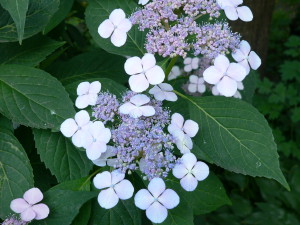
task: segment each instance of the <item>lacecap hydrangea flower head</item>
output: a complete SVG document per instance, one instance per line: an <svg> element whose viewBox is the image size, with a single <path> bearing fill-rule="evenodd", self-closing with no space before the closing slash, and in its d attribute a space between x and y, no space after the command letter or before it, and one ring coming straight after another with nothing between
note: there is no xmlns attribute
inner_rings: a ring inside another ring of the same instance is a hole
<svg viewBox="0 0 300 225"><path fill-rule="evenodd" d="M173 112L166 106L167 102L175 104L181 93L176 91L169 81L180 79L186 76L188 81L187 92L202 94L207 90L211 90L217 95L241 97L240 91L244 88L242 82L252 69L257 69L261 63L257 54L252 51L248 42L240 40L240 35L231 31L230 26L225 21L218 19L224 13L231 21L239 18L244 21L251 21L253 16L250 9L242 4L243 0L196 0L192 1L172 0L139 0L140 7L130 15L126 15L122 9L115 9L111 12L109 17L99 24L98 31L101 38L110 38L113 45L120 47L126 45L127 35L133 26L137 26L140 31L144 31L146 36L145 48L147 52L142 56L128 56L124 66L124 71L128 76L128 86L130 90L124 91L120 97L109 91L101 91L103 85L99 81L89 82L83 82L78 85L75 105L80 111L62 123L60 129L64 136L70 138L76 147L85 149L87 157L97 166L102 167L101 171L94 177L93 184L99 190L98 203L103 209L110 209L116 206L120 200L125 201L133 197L135 207L145 211L147 217L154 223L162 223L168 216L168 211L180 205L180 194L168 187L168 178L178 179L182 189L188 192L194 191L209 175L209 168L207 164L197 159L194 148L194 139L199 138L201 124L177 112ZM129 177L134 173L144 181L144 188L136 188ZM169 66L165 69L158 64L156 55L162 57L171 59ZM181 57L183 69L174 64ZM210 19L206 21L199 21L200 17L206 15ZM230 62L229 53L237 62Z"/></svg>
<svg viewBox="0 0 300 225"><path fill-rule="evenodd" d="M144 180L150 182L148 187L153 199L153 204L149 203L149 207L141 206L141 201L135 203L138 208L145 209L147 217L154 222L162 222L167 216L167 210L174 208L179 204L180 198L174 190L161 188L156 191L151 186L159 178L159 184L165 186L164 178L171 176L179 165L185 165L181 157L188 153L192 155L191 151L193 147L192 139L198 134L199 126L195 121L189 120L184 121L183 116L178 113L172 114L170 110L162 105L164 101L176 101L177 97L171 85L162 83L153 86L148 93L141 94L131 91L124 92L122 98L117 98L114 94L98 91L96 103L91 106L92 112L81 110L75 116L64 121L61 125L61 131L66 137L70 137L75 146L85 148L87 157L96 165L107 169L94 177L94 186L100 190L98 198L99 205L106 209L114 208L120 200L126 200L135 196L141 196L144 190L136 190L132 183L126 177L135 172ZM198 180L197 175L188 172L194 168L195 174L203 173L202 180L208 176L208 166L203 162L196 166L193 160L194 165L188 167L187 172L180 177L181 180L188 180L187 184L182 182L182 188L188 191L194 191L189 186L191 176ZM78 89L82 88L83 83L79 83ZM192 180L194 189L196 183ZM176 203L172 196L176 196ZM82 99L82 94L77 96ZM150 60L155 56L151 55ZM160 67L158 71L163 71ZM163 195L157 199L162 193Z"/></svg>

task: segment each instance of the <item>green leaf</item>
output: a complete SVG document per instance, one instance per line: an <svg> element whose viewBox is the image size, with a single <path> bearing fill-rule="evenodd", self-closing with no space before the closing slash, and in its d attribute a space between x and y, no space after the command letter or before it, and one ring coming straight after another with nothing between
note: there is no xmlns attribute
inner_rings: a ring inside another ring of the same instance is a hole
<svg viewBox="0 0 300 225"><path fill-rule="evenodd" d="M9 131L13 132L14 130L12 122L5 117L1 115L0 116L0 125L1 129L7 129Z"/></svg>
<svg viewBox="0 0 300 225"><path fill-rule="evenodd" d="M244 84L244 90L241 91L242 99L243 100L249 103L252 103L254 94L257 87L257 80L259 76L259 74L255 71L251 71L250 73L243 82Z"/></svg>
<svg viewBox="0 0 300 225"><path fill-rule="evenodd" d="M180 201L179 205L175 208L170 210L168 210L168 216L166 219L161 225L194 225L193 219L194 221L193 212L193 211L189 206L185 200L181 198Z"/></svg>
<svg viewBox="0 0 300 225"><path fill-rule="evenodd" d="M3 219L11 213L10 207L10 203L13 199L18 198L23 196L24 192L33 187L34 183L33 178L33 174L31 166L28 158L25 151L21 145L18 141L13 135L11 131L4 129L3 128L1 123L0 132L0 217Z"/></svg>
<svg viewBox="0 0 300 225"><path fill-rule="evenodd" d="M82 191L90 191L90 184L91 186L90 178L92 177L88 176L90 177L86 177L75 180L71 180L67 181L64 182L59 184L52 188L52 190L65 190Z"/></svg>
<svg viewBox="0 0 300 225"><path fill-rule="evenodd" d="M0 68L0 112L7 117L17 123L36 128L58 128L62 122L66 119L74 116L75 112L73 105L67 93L61 84L53 77L44 71L24 66L12 65L2 65Z"/></svg>
<svg viewBox="0 0 300 225"><path fill-rule="evenodd" d="M26 15L24 32L23 39L28 38L40 32L47 24L52 16L58 9L59 4L59 0L34 0L29 2L28 10ZM19 40L17 31L16 27L20 26L15 24L13 19L6 10L0 7L0 42L14 42ZM7 0L8 2L12 2L12 0ZM22 8L22 16L24 12ZM18 3L21 1L17 1Z"/></svg>
<svg viewBox="0 0 300 225"><path fill-rule="evenodd" d="M88 175L93 165L87 157L85 152L80 151L71 143L69 139L65 138L62 134L58 133L53 133L48 130L39 130L35 129L33 132L37 151L41 159L49 169L53 175L55 175L58 181L61 182L67 180L71 180L80 178Z"/></svg>
<svg viewBox="0 0 300 225"><path fill-rule="evenodd" d="M43 203L47 204L50 209L49 217L43 220L38 221L38 220L29 224L36 225L70 225L73 220L79 212L82 205L89 200L98 194L95 192L77 191L51 189L44 194L44 198Z"/></svg>
<svg viewBox="0 0 300 225"><path fill-rule="evenodd" d="M64 44L64 42L58 42L51 39L45 36L35 36L35 37L25 40L21 46L16 43L5 43L0 45L0 52L2 53L0 56L0 64L16 64L30 66L36 66L42 61L49 55Z"/></svg>
<svg viewBox="0 0 300 225"><path fill-rule="evenodd" d="M28 8L29 0L0 0L0 3L3 8L7 10L15 23L17 30L19 42L21 45L23 38L25 25L26 15Z"/></svg>
<svg viewBox="0 0 300 225"><path fill-rule="evenodd" d="M98 202L95 200L92 207L92 215L90 220L89 225L141 225L141 210L140 210L134 205L133 198L130 198L132 199L122 201L121 199L118 204L114 207L108 210L100 207Z"/></svg>
<svg viewBox="0 0 300 225"><path fill-rule="evenodd" d="M277 150L272 131L264 117L252 106L242 101L236 99L221 97L203 97L199 98L191 97L187 97L177 92L175 92L188 101L190 118L199 124L200 129L197 135L193 140L199 149L209 156L213 163L230 171L246 175L263 177L275 179L285 187L290 189L280 169ZM193 151L197 156L199 152Z"/></svg>
<svg viewBox="0 0 300 225"><path fill-rule="evenodd" d="M64 84L62 85L67 85L75 82L76 81L85 81L86 79L99 78L107 78L112 79L118 82L123 84L127 82L129 77L125 72L124 67L125 62L125 58L109 54L102 50L98 51L89 52L79 55L73 58L66 62L60 62L53 65L48 71L52 74L56 76Z"/></svg>
<svg viewBox="0 0 300 225"><path fill-rule="evenodd" d="M290 81L296 79L299 83L300 81L300 76L299 78L300 72L300 61L294 60L292 61L286 61L281 65L280 66L281 78L282 76L283 81Z"/></svg>
<svg viewBox="0 0 300 225"><path fill-rule="evenodd" d="M43 33L45 34L52 30L54 28L62 21L66 18L72 7L74 2L74 0L60 0L60 3L59 8L54 14L51 18L49 22L45 28L44 27Z"/></svg>
<svg viewBox="0 0 300 225"><path fill-rule="evenodd" d="M203 181L199 182L197 188L192 192L188 192L183 189L180 184L180 180L176 178L172 177L166 180L166 186L176 191L181 199L188 203L188 205L194 213L196 215L209 213L226 204L230 204L230 201L220 180L211 172L207 179Z"/></svg>
<svg viewBox="0 0 300 225"><path fill-rule="evenodd" d="M98 33L98 27L104 20L108 19L111 12L115 9L122 8L125 12L128 18L131 14L135 11L138 6L134 1L130 0L113 0L115 1L107 0L90 0L85 14L86 16L86 22L90 32L95 42L102 48L108 52L119 55L128 56L142 56L146 52L144 48L145 40L145 32L140 31L136 25L132 27L130 31L127 34L127 41L125 45L121 47L116 47L111 43L110 38L106 39L101 38Z"/></svg>
<svg viewBox="0 0 300 225"><path fill-rule="evenodd" d="M75 218L74 219L71 225L87 225L89 221L91 215L92 207L92 203L93 202L89 201L82 206L79 212Z"/></svg>

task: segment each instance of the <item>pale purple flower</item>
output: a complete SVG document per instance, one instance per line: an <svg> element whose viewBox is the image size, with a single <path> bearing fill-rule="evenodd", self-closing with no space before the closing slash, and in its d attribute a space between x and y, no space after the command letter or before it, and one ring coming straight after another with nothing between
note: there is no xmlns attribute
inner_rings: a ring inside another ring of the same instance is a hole
<svg viewBox="0 0 300 225"><path fill-rule="evenodd" d="M248 75L250 71L250 66L253 70L257 70L260 66L261 64L261 60L259 56L253 51L251 51L251 49L250 45L247 41L243 40L240 44L240 48L235 50L232 54L232 57L240 64L246 69Z"/></svg>
<svg viewBox="0 0 300 225"><path fill-rule="evenodd" d="M93 180L94 185L97 189L101 189L101 190L98 196L98 202L101 207L107 209L114 208L112 207L116 206L119 201L119 199L123 200L127 200L133 196L134 188L130 181L126 179L123 178L125 178L125 174L117 172L116 170L112 172L105 171L96 175L94 179Z"/></svg>
<svg viewBox="0 0 300 225"><path fill-rule="evenodd" d="M203 77L199 77L195 75L191 75L189 78L188 91L191 93L204 93L206 91L206 87L205 82Z"/></svg>
<svg viewBox="0 0 300 225"><path fill-rule="evenodd" d="M239 17L242 21L247 22L252 21L253 19L253 15L249 7L245 6L238 6L241 5L243 2L243 0L217 0L217 1L219 5L224 11L228 19L231 20L236 21Z"/></svg>
<svg viewBox="0 0 300 225"><path fill-rule="evenodd" d="M223 55L219 55L215 60L214 65L205 70L203 76L205 81L210 84L216 85L219 92L223 95L227 97L231 97L236 93L237 89L237 82L241 81L245 78L247 74L246 69L242 66L236 63L230 63L227 57Z"/></svg>
<svg viewBox="0 0 300 225"><path fill-rule="evenodd" d="M138 4L145 5L150 1L148 0L139 0Z"/></svg>
<svg viewBox="0 0 300 225"><path fill-rule="evenodd" d="M170 84L166 83L163 83L155 86L151 89L149 91L150 94L154 95L155 99L159 101L163 101L165 100L174 102L177 101L178 97L177 96L173 91L174 90L172 86Z"/></svg>
<svg viewBox="0 0 300 225"><path fill-rule="evenodd" d="M72 143L77 147L82 147L85 145L86 137L88 134L88 130L90 123L91 125L90 118L90 117L87 111L83 110L82 110L75 114L75 119L71 118L68 119L63 122L60 127L60 130L65 137L72 137Z"/></svg>
<svg viewBox="0 0 300 225"><path fill-rule="evenodd" d="M127 74L130 75L129 82L130 87L132 91L137 92L142 92L146 90L149 86L150 84L155 85L162 83L165 78L165 74L161 67L157 65L156 64L156 60L153 54L146 53L142 59L138 57L132 57L126 60L124 67Z"/></svg>
<svg viewBox="0 0 300 225"><path fill-rule="evenodd" d="M204 162L198 161L197 163L197 159L194 154L190 153L185 153L182 157L180 161L181 163L176 164L174 168L173 169L173 174L176 178L181 179L180 182L181 186L187 191L194 191L198 185L198 181L202 181L208 177L209 173L209 168Z"/></svg>
<svg viewBox="0 0 300 225"><path fill-rule="evenodd" d="M17 213L20 213L21 219L24 221L30 221L34 219L36 220L40 220L44 219L48 216L50 211L48 206L42 203L38 203L43 200L43 195L41 191L37 188L31 188L24 193L23 198L18 198L13 200L10 205L11 210Z"/></svg>
<svg viewBox="0 0 300 225"><path fill-rule="evenodd" d="M96 81L91 83L87 82L83 82L78 85L77 90L77 94L78 96L75 102L75 106L80 109L83 109L90 105L92 105L92 106L96 104L98 93L100 92L101 88L101 83L98 81Z"/></svg>
<svg viewBox="0 0 300 225"><path fill-rule="evenodd" d="M199 128L198 124L195 121L191 120L186 120L185 122L183 116L178 113L174 113L172 116L171 124L168 126L168 130L170 134L172 134L175 139L177 147L181 152L183 154L190 152L190 151L193 147L193 143L191 139L191 137L195 137L198 132Z"/></svg>
<svg viewBox="0 0 300 225"><path fill-rule="evenodd" d="M107 144L110 140L111 136L111 133L109 129L105 127L103 123L99 121L95 121L90 125L87 131L89 135L86 136L86 139L83 147L87 150L86 151L87 156L90 160L94 160L98 159L101 155L101 154L105 152L107 148Z"/></svg>
<svg viewBox="0 0 300 225"><path fill-rule="evenodd" d="M181 71L179 66L174 66L171 71L169 75L168 76L168 80L172 80L175 79L181 75Z"/></svg>
<svg viewBox="0 0 300 225"><path fill-rule="evenodd" d="M117 158L111 158L116 156L115 151L116 153L116 148L112 146L107 146L107 148L105 152L101 154L101 155L98 159L94 160L93 161L94 164L100 167L108 166L113 167L117 164Z"/></svg>
<svg viewBox="0 0 300 225"><path fill-rule="evenodd" d="M129 19L126 19L126 17L125 12L121 9L116 9L111 12L109 19L104 20L100 25L99 24L98 31L99 35L103 38L107 38L111 37L111 41L116 47L120 47L124 45L126 43L127 37L127 32L131 29L132 25Z"/></svg>
<svg viewBox="0 0 300 225"><path fill-rule="evenodd" d="M134 198L135 204L137 207L143 210L146 210L146 217L154 223L161 223L167 218L168 214L168 209L173 209L178 205L180 201L179 197L177 193L171 189L166 189L164 181L160 178L155 178L150 181L148 186L148 190L146 189L142 189L137 192Z"/></svg>
<svg viewBox="0 0 300 225"><path fill-rule="evenodd" d="M153 106L147 105L150 101L150 98L145 95L141 94L140 94L133 96L130 100L130 102L126 102L126 103L120 106L119 110L121 114L127 114L134 118L138 118L142 116L143 116L147 117L152 116L155 114L155 108L154 110Z"/></svg>
<svg viewBox="0 0 300 225"><path fill-rule="evenodd" d="M192 72L190 71L195 70L199 68L199 58L197 57L192 58L188 57L184 59L184 62L183 62L185 66L184 67L184 71L187 72Z"/></svg>

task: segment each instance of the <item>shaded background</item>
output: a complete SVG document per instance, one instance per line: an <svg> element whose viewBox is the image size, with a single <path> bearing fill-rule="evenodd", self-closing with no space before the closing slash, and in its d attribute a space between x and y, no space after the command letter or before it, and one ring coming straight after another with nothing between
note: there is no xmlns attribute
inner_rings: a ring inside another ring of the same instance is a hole
<svg viewBox="0 0 300 225"><path fill-rule="evenodd" d="M291 188L290 193L274 181L261 178L253 178L222 171L218 173L225 185L232 202L232 206L226 206L208 215L202 216L195 219L195 224L210 225L237 225L241 224L258 225L296 225L300 224L300 119L300 14L300 0L245 0L244 3L250 7L254 15L254 19L252 23L232 22L233 30L240 32L245 40L249 41L253 49L261 56L263 63L256 82L256 94L253 101L254 106L265 115L272 128L280 156L281 167Z"/></svg>

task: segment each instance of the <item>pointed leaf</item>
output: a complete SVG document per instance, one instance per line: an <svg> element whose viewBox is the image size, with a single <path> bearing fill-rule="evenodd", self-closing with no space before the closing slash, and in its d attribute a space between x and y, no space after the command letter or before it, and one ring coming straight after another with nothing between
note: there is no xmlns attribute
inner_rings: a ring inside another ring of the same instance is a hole
<svg viewBox="0 0 300 225"><path fill-rule="evenodd" d="M0 0L0 3L2 7L8 11L14 22L17 29L19 43L21 44L23 39L25 24L26 19L26 15L28 8L29 0Z"/></svg>
<svg viewBox="0 0 300 225"><path fill-rule="evenodd" d="M18 141L13 135L11 131L4 129L1 124L0 131L0 194L0 217L3 219L11 213L10 206L10 202L14 199L19 198L23 196L24 192L33 187L34 183L33 178L33 174L31 166L28 158L25 151L21 145Z"/></svg>
<svg viewBox="0 0 300 225"><path fill-rule="evenodd" d="M45 28L44 27L43 33L45 34L52 30L54 28L59 24L66 18L72 7L74 2L74 0L60 0L59 8L58 9L51 18L49 22Z"/></svg>
<svg viewBox="0 0 300 225"><path fill-rule="evenodd" d="M24 32L23 39L28 38L40 32L46 25L52 16L58 9L59 4L59 0L35 0L33 1L29 1L28 9L26 15ZM19 40L18 35L17 29L19 25L15 23L13 18L10 16L9 12L4 9L0 6L0 42L15 42ZM21 13L17 17L23 18L25 8L19 7ZM19 3L25 1L15 0L6 0L10 4L13 4L15 2ZM0 0L4 2L4 0Z"/></svg>
<svg viewBox="0 0 300 225"><path fill-rule="evenodd" d="M2 53L0 56L0 64L14 64L32 66L36 66L42 61L49 55L64 44L64 42L58 42L51 39L45 36L35 36L35 37L25 40L21 46L16 43L4 43L0 45L0 52Z"/></svg>
<svg viewBox="0 0 300 225"><path fill-rule="evenodd" d="M200 151L203 151L209 158L211 162L228 170L246 175L264 177L274 179L281 183L284 187L289 188L289 187L280 169L277 150L272 131L264 117L252 106L240 100L222 97L201 97L203 98L188 97L176 92L187 101L190 118L199 124L200 129L196 137L193 138L197 151L191 151L195 154L200 157Z"/></svg>
<svg viewBox="0 0 300 225"><path fill-rule="evenodd" d="M60 124L66 119L74 116L75 112L73 106L73 104L69 98L67 93L61 84L53 77L44 71L28 67L15 65L2 65L0 68L0 112L7 117L11 119L15 122L23 125L38 128L59 128Z"/></svg>
<svg viewBox="0 0 300 225"><path fill-rule="evenodd" d="M56 176L57 180L60 182L64 181L69 180L77 179L88 175L93 165L87 157L85 152L80 151L71 143L69 139L65 138L62 134L58 133L53 133L48 130L42 130L34 129L33 133L34 133L35 144L37 149L37 151L40 156L41 160L45 163L46 167L50 169L51 173Z"/></svg>

